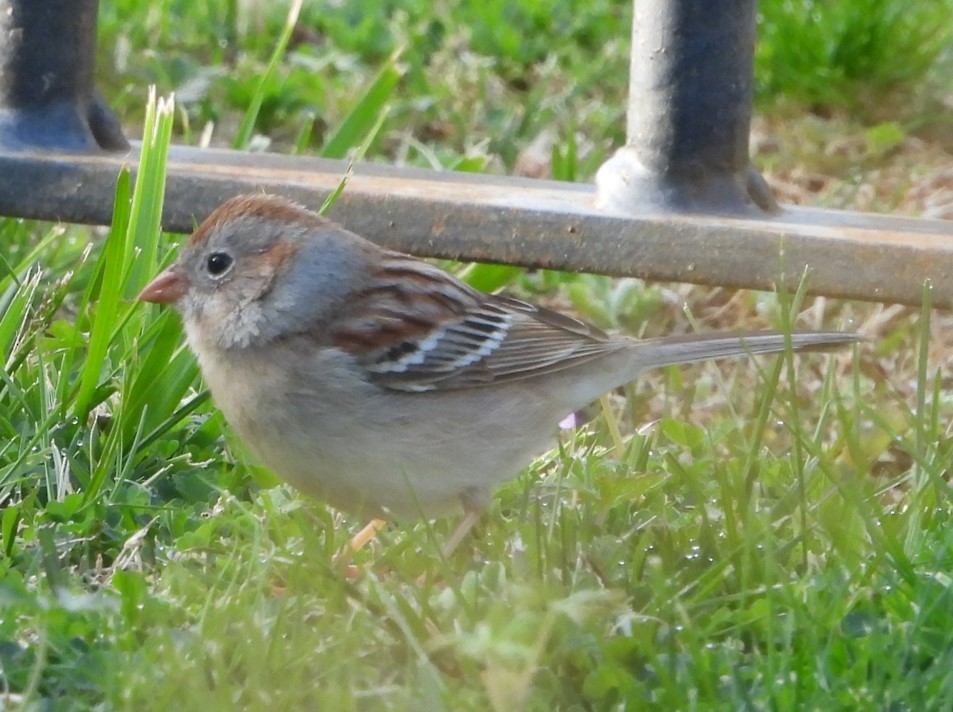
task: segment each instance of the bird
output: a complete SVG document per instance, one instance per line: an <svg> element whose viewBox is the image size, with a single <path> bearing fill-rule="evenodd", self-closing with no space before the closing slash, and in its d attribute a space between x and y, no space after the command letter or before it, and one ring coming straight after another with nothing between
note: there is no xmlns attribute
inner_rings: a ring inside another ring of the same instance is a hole
<svg viewBox="0 0 953 712"><path fill-rule="evenodd" d="M343 511L374 519L375 529L384 519L431 519L461 512L465 515L443 549L452 552L487 507L497 485L514 477L554 444L558 422L606 393L657 367L739 356L836 347L859 341L857 334L835 331L712 333L641 339L606 332L573 316L506 295L481 292L431 263L375 244L295 202L276 195L250 194L229 198L206 218L183 245L175 261L140 292L138 300L173 306L181 315L186 336L215 402L230 426L259 460L290 485Z"/></svg>

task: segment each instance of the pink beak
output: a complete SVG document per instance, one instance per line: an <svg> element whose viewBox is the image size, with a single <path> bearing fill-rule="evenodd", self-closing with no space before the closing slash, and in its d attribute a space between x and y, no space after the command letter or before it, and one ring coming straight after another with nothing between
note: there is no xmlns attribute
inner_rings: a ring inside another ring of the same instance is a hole
<svg viewBox="0 0 953 712"><path fill-rule="evenodd" d="M176 270L175 265L165 270L151 281L138 295L138 300L159 304L173 304L182 298L187 293L187 284L185 280Z"/></svg>

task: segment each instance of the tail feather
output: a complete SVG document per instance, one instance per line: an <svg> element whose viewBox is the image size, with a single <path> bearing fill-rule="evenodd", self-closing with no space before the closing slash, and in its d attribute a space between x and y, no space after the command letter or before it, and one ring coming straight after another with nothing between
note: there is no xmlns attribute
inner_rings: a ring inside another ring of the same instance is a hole
<svg viewBox="0 0 953 712"><path fill-rule="evenodd" d="M780 353L788 350L788 343L792 352L825 350L863 341L863 337L856 334L839 332L797 331L788 334L778 331L754 331L729 334L722 333L672 336L640 341L641 368L645 369L746 355Z"/></svg>

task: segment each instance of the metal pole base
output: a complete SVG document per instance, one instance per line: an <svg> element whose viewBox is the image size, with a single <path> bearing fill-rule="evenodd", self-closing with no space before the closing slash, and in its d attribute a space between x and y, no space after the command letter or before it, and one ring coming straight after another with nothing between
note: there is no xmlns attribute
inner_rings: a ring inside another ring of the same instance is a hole
<svg viewBox="0 0 953 712"><path fill-rule="evenodd" d="M93 76L98 0L8 0L0 11L0 149L11 151L34 149L52 149L74 152L96 152L100 150L128 150L129 145L122 133L120 125L103 100L93 90Z"/></svg>
<svg viewBox="0 0 953 712"><path fill-rule="evenodd" d="M774 198L770 188L758 171L752 167L740 172L712 172L700 164L692 176L663 174L646 165L641 159L639 150L630 146L619 149L596 173L597 207L609 211L625 214L637 212L663 212L764 215L778 213L780 209Z"/></svg>

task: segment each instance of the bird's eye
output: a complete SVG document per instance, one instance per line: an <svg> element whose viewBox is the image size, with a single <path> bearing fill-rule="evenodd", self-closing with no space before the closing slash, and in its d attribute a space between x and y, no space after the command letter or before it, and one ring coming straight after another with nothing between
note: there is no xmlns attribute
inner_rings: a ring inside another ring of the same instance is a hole
<svg viewBox="0 0 953 712"><path fill-rule="evenodd" d="M206 266L208 273L213 276L218 276L227 271L234 261L231 256L225 253L220 252L216 252L208 255Z"/></svg>

